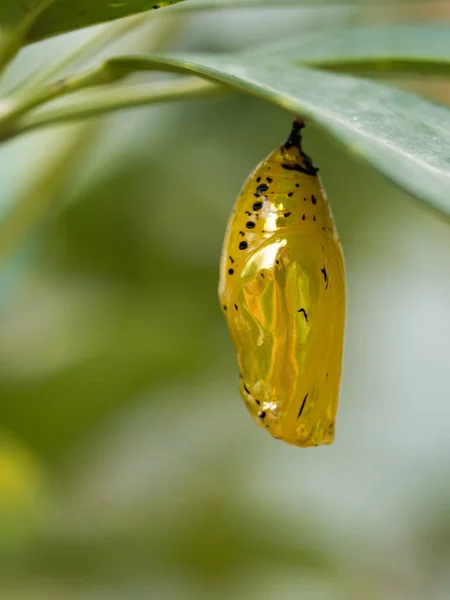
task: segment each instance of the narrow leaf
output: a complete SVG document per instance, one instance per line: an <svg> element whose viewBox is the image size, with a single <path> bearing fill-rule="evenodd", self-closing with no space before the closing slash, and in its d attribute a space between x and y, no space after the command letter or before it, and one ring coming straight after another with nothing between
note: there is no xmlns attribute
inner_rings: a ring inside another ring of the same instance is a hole
<svg viewBox="0 0 450 600"><path fill-rule="evenodd" d="M124 17L148 10L161 8L184 0L123 0L119 1L103 0L54 0L50 7L39 17L28 33L27 41L30 42L76 29ZM40 4L40 0L24 0L20 2L16 0L0 0L0 25L9 28L19 21Z"/></svg>
<svg viewBox="0 0 450 600"><path fill-rule="evenodd" d="M388 3L382 1L377 3L372 0L342 0L341 2L334 0L189 0L188 2L177 8L177 10L186 11L212 10L225 9L254 8L268 8L277 9L281 7L286 7L291 8L302 7L315 8L319 6L347 7L351 6L356 7L375 7L378 5L385 9ZM395 5L419 4L424 0L392 0L390 4Z"/></svg>
<svg viewBox="0 0 450 600"><path fill-rule="evenodd" d="M357 70L419 72L425 74L450 74L450 25L446 23L415 24L368 27L329 31L318 35L300 36L259 46L250 50L247 55L256 57L269 56L293 62L342 70Z"/></svg>
<svg viewBox="0 0 450 600"><path fill-rule="evenodd" d="M131 72L139 70L168 70L193 73L223 83L276 104L296 114L300 114L315 120L354 153L367 161L401 187L450 217L450 110L415 95L366 80L303 67L296 67L268 60L261 62L227 54L207 54L187 55L174 54L125 57L109 60L108 67Z"/></svg>

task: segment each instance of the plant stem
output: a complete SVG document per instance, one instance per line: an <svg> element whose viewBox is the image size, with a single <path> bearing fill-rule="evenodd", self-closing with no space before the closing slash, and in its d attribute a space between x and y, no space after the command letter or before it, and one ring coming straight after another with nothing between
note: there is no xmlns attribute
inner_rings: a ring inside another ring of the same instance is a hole
<svg viewBox="0 0 450 600"><path fill-rule="evenodd" d="M43 85L50 79L81 60L86 60L91 55L107 47L110 43L115 42L123 36L148 22L156 15L156 11L151 11L151 13L142 13L105 24L101 30L84 44L78 46L66 56L50 65L46 70L39 70L35 75L28 78L24 83L19 86L20 93L24 92Z"/></svg>
<svg viewBox="0 0 450 600"><path fill-rule="evenodd" d="M127 72L116 69L106 62L98 67L79 75L69 76L35 90L9 97L0 100L0 139L8 139L8 130L14 127L14 121L30 110L44 103L68 94L95 86L114 82L127 75Z"/></svg>
<svg viewBox="0 0 450 600"><path fill-rule="evenodd" d="M57 108L42 110L34 114L27 115L17 121L8 131L7 139L29 131L48 126L57 125L89 118L123 109L142 106L164 102L193 98L218 96L228 91L226 87L195 78L188 77L181 80L153 83L96 90L92 90L85 98L80 98Z"/></svg>

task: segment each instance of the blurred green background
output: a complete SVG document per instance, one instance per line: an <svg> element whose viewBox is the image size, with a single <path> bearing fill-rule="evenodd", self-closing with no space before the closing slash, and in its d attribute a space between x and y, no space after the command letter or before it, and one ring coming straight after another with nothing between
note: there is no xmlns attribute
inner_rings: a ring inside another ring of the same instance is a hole
<svg viewBox="0 0 450 600"><path fill-rule="evenodd" d="M450 345L450 226L335 145L311 124L306 135L307 150L320 167L345 251L348 282L348 309L344 372L336 441L329 447L301 450L280 443L255 426L239 396L235 356L217 298L218 266L226 221L238 191L251 169L288 133L291 115L246 96L233 96L140 109L89 122L25 136L0 147L1 216L8 214L18 198L29 197L31 204L50 204L46 219L2 264L0 287L0 596L8 600L141 599L387 600L444 599L450 598L450 438L449 367ZM289 32L354 23L450 18L449 3L430 3L420 6L302 11L236 11L161 18L149 30L122 41L121 49L146 48L154 34L165 48L233 50ZM2 84L4 91L91 36L94 30L77 32L29 47L16 60ZM450 87L438 79L390 81L448 104Z"/></svg>

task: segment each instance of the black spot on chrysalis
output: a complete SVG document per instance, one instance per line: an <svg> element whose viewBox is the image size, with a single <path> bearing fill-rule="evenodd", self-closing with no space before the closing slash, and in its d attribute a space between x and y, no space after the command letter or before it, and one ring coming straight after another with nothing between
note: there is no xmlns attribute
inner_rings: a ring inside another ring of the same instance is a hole
<svg viewBox="0 0 450 600"><path fill-rule="evenodd" d="M298 418L300 417L303 411L306 401L308 397L308 393L307 393L304 398L298 414Z"/></svg>
<svg viewBox="0 0 450 600"><path fill-rule="evenodd" d="M304 308L302 306L302 308L297 311L297 312L302 313L303 313L303 314L305 318L306 322L308 322L308 316Z"/></svg>
<svg viewBox="0 0 450 600"><path fill-rule="evenodd" d="M269 189L269 187L267 184L263 183L257 187L256 191L258 194L262 194L263 193Z"/></svg>

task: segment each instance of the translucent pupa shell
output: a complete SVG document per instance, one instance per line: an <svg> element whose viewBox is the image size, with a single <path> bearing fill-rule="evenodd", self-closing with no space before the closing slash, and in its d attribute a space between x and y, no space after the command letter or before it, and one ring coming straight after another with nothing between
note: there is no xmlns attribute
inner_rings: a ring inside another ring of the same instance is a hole
<svg viewBox="0 0 450 600"><path fill-rule="evenodd" d="M342 363L345 314L345 272L342 250L329 206L316 169L302 148L301 132L303 124L296 121L285 144L277 148L257 166L244 185L235 205L227 228L221 262L219 292L220 300L236 350L240 373L240 392L254 420L276 438L297 446L306 447L332 443L338 402Z"/></svg>

